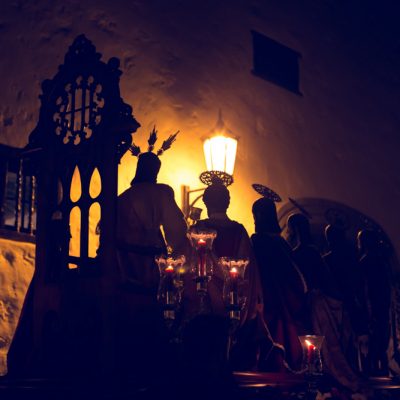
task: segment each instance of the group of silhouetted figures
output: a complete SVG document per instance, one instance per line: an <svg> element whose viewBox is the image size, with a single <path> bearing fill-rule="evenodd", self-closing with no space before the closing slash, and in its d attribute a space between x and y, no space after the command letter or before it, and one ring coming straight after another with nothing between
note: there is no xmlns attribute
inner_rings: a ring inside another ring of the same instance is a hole
<svg viewBox="0 0 400 400"><path fill-rule="evenodd" d="M293 247L282 237L274 201L264 197L256 201L252 207L256 232L250 239L243 225L226 216L230 201L229 190L217 180L204 191L203 200L207 208L208 218L196 222L194 226L197 230L212 229L218 233L212 247L216 257L246 258L250 259L245 278L249 281L246 307L230 348L228 365L226 354L228 328L222 296L223 274L217 262L208 288L209 315L195 315L198 298L193 281L189 276L185 286L183 302L181 363L186 381L203 375L211 382L228 367L238 370L285 372L297 372L301 370L303 353L297 336L307 334L323 335L325 340L322 352L325 370L341 384L354 391L360 388L362 375L388 374L387 349L390 335L389 320L391 296L388 261L377 233L368 229L358 234L358 250L349 245L344 230L329 224L325 231L329 251L322 256L312 242L309 219L301 213L289 216L287 224ZM121 303L126 309L121 327L121 351L127 360L138 359L138 373L154 366L153 360L164 354L163 342L157 339L163 328L156 299L159 274L153 257L171 250L173 254L190 254L185 218L176 204L172 188L156 182L161 163L157 155L150 151L139 155L137 170L130 188L119 197L117 238L118 260L126 296ZM125 345L128 341L131 345L129 351Z"/></svg>

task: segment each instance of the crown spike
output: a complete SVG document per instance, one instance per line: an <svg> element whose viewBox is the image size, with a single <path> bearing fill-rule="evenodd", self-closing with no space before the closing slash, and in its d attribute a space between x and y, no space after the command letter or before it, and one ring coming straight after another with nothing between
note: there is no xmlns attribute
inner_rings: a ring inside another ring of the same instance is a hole
<svg viewBox="0 0 400 400"><path fill-rule="evenodd" d="M158 151L157 154L158 156L161 155L167 150L171 147L172 143L176 140L176 136L178 135L179 131L179 129L177 132L172 135L168 136L170 137L164 141L161 147Z"/></svg>
<svg viewBox="0 0 400 400"><path fill-rule="evenodd" d="M141 154L141 150L139 146L138 146L133 143L132 144L129 148L129 149L132 154L132 155L137 157Z"/></svg>
<svg viewBox="0 0 400 400"><path fill-rule="evenodd" d="M148 141L149 146L148 149L149 152L152 152L154 148L154 144L156 143L157 139L157 131L155 125L154 126L152 132L150 134Z"/></svg>

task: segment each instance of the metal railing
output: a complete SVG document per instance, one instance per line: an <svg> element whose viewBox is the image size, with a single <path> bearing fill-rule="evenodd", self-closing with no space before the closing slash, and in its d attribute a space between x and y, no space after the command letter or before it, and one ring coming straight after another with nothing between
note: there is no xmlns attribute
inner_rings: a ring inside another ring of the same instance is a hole
<svg viewBox="0 0 400 400"><path fill-rule="evenodd" d="M0 145L0 227L3 236L7 236L7 232L15 232L31 236L35 236L36 226L36 179L29 161L21 157L21 149L4 145Z"/></svg>

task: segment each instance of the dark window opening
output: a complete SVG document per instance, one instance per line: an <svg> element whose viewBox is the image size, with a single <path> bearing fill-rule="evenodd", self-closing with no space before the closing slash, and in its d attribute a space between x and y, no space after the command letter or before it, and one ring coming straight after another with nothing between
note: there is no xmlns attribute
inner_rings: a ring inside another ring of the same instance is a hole
<svg viewBox="0 0 400 400"><path fill-rule="evenodd" d="M257 76L297 94L301 94L299 88L299 58L302 56L296 51L271 39L264 35L255 31L251 31L253 43L253 68L252 72Z"/></svg>

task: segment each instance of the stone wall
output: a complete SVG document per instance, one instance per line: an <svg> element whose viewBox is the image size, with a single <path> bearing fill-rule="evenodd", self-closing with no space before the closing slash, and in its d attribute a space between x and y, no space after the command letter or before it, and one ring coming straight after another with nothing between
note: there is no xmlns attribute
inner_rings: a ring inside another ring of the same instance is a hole
<svg viewBox="0 0 400 400"><path fill-rule="evenodd" d="M7 371L6 358L20 315L25 296L30 282L32 278L34 269L35 246L30 243L18 242L0 238L0 375L5 375Z"/></svg>

